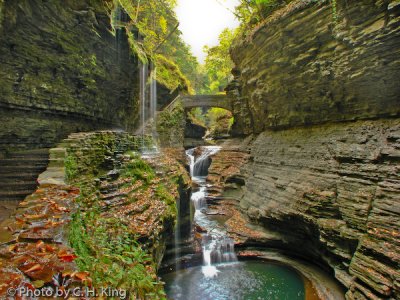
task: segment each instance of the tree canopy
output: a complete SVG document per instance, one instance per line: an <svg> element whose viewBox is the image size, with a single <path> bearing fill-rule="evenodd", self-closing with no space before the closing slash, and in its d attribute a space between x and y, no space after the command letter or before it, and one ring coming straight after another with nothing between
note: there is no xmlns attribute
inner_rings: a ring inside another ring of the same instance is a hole
<svg viewBox="0 0 400 300"><path fill-rule="evenodd" d="M204 49L207 55L205 61L205 71L207 76L208 90L205 91L208 93L213 93L211 94L222 92L231 79L231 71L233 67L233 63L230 57L229 50L233 40L235 36L235 31L225 28L219 36L219 43L217 46L211 47L206 46Z"/></svg>
<svg viewBox="0 0 400 300"><path fill-rule="evenodd" d="M137 53L142 60L146 60L146 57L150 57L153 62L161 67L163 72L159 78L169 89L175 89L181 84L187 85L187 90L192 91L190 82L195 82L197 75L198 64L197 60L192 54L189 46L181 39L181 33L178 28L179 23L173 8L176 6L176 0L114 0L114 7L121 6L128 14L130 19L129 24L137 28L140 33L140 39L136 39L129 30L127 30L133 50ZM118 26L118 16L115 9L112 18Z"/></svg>

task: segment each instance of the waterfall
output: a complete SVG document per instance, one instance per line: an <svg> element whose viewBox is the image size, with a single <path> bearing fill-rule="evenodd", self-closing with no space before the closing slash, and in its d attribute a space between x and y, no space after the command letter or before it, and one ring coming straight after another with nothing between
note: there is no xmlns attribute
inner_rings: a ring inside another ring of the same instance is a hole
<svg viewBox="0 0 400 300"><path fill-rule="evenodd" d="M186 155L187 155L189 159L190 175L192 178L193 176L193 170L195 161L194 152L195 148L191 148L193 149L190 149L186 151Z"/></svg>
<svg viewBox="0 0 400 300"><path fill-rule="evenodd" d="M156 115L157 105L157 70L153 63L151 65L152 73L151 73L150 94L150 117L152 120L152 132L153 138L155 138L157 133L156 121L157 113Z"/></svg>
<svg viewBox="0 0 400 300"><path fill-rule="evenodd" d="M195 156L196 148L190 149L186 151L188 157L190 162L190 174L192 178L199 186L199 190L193 193L192 192L191 200L195 209L195 215L194 220L196 224L207 230L207 234L203 234L202 241L203 267L202 269L204 276L209 277L217 276L219 271L217 267L218 264L236 262L237 258L234 249L234 244L233 240L226 236L225 230L214 221L210 219L206 213L207 209L207 203L206 199L207 195L207 186L205 177L208 173L208 169L211 163L211 159L210 156L216 154L221 148L217 146L200 147L201 152L197 157Z"/></svg>
<svg viewBox="0 0 400 300"><path fill-rule="evenodd" d="M177 215L176 222L174 230L174 242L175 262L175 267L177 271L180 267L180 261L179 259L181 255L180 247L181 235L181 209L180 200L179 200L175 203L177 203Z"/></svg>
<svg viewBox="0 0 400 300"><path fill-rule="evenodd" d="M192 177L207 176L208 174L208 169L211 163L211 158L209 158L220 150L220 146L204 146L206 147L201 147L201 154L197 157L195 157L195 153L194 152L196 148L190 149L186 151L186 153L190 160L190 174Z"/></svg>
<svg viewBox="0 0 400 300"><path fill-rule="evenodd" d="M140 62L140 121L141 125L140 129L140 133L142 137L142 154L145 156L150 155L150 156L158 153L158 149L156 145L158 136L157 135L156 119L157 115L157 85L156 74L157 70L152 62L150 66L151 72L149 75L148 65ZM146 141L146 136L152 136L152 144L150 147Z"/></svg>
<svg viewBox="0 0 400 300"><path fill-rule="evenodd" d="M207 208L207 204L205 199L206 193L206 187L200 187L199 191L193 193L191 197L191 199L193 203L196 210L199 210Z"/></svg>
<svg viewBox="0 0 400 300"><path fill-rule="evenodd" d="M147 64L141 63L140 64L140 81L139 79L140 85L140 113L142 141L142 150L146 149L145 148L145 130L147 117L146 116L147 109L146 93L147 69Z"/></svg>

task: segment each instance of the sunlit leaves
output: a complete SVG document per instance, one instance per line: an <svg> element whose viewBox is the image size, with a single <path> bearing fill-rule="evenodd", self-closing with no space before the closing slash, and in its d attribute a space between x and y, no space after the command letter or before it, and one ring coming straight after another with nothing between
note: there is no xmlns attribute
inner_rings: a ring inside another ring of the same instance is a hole
<svg viewBox="0 0 400 300"><path fill-rule="evenodd" d="M181 32L176 27L178 23L175 13L173 9L176 5L176 0L116 0L127 12L131 20L130 23L140 31L140 37L138 40L134 38L131 32L127 29L131 47L143 63L147 63L146 55L153 58L161 73L161 79L163 84L167 83L166 87L173 90L180 85L189 89L191 85L187 79L196 84L198 63L195 57L191 54L190 49L181 38ZM177 66L177 71L169 68L165 68L165 60L172 62ZM165 59L162 65L158 65L159 60L155 55L162 55ZM116 15L112 19L117 20ZM114 21L115 25L119 22Z"/></svg>
<svg viewBox="0 0 400 300"><path fill-rule="evenodd" d="M231 78L231 70L233 67L233 63L230 58L229 50L233 39L235 36L234 31L229 29L225 29L219 36L219 45L210 48L205 46L205 51L207 55L205 62L205 68L209 79L210 85L209 84L210 93L216 93L221 92L228 83Z"/></svg>
<svg viewBox="0 0 400 300"><path fill-rule="evenodd" d="M160 16L159 21L160 27L163 34L166 34L168 29L167 24L167 22L164 16Z"/></svg>

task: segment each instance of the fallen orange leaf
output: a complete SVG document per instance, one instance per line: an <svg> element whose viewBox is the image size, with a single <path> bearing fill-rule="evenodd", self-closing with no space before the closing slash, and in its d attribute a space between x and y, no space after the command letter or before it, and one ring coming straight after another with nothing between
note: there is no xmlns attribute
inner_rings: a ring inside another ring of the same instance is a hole
<svg viewBox="0 0 400 300"><path fill-rule="evenodd" d="M25 271L25 273L33 272L36 271L41 270L45 267L41 266L43 265L37 264Z"/></svg>
<svg viewBox="0 0 400 300"><path fill-rule="evenodd" d="M64 249L62 250L60 250L58 254L58 258L61 260L65 262L72 262L76 257L77 259L77 256L71 253L69 253Z"/></svg>

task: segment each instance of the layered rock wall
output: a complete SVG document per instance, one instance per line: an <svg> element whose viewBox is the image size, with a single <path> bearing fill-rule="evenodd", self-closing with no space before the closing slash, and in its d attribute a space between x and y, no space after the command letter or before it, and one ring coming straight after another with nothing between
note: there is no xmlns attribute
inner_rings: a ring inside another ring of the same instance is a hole
<svg viewBox="0 0 400 300"><path fill-rule="evenodd" d="M234 112L236 119L235 132L239 134L260 133L253 144L249 162L241 169L245 178L244 194L240 202L242 210L253 222L260 224L272 233L271 240L259 239L260 243L268 247L280 247L327 267L346 289L346 299L400 299L400 243L400 209L398 200L400 192L400 120L400 87L397 81L400 74L400 16L399 1L341 1L337 0L337 16L328 1L294 1L261 24L246 40L237 42L231 51L236 67L234 71L235 79L227 91L236 98Z"/></svg>
<svg viewBox="0 0 400 300"><path fill-rule="evenodd" d="M11 148L31 148L52 146L70 133L100 128L112 128L131 129L138 118L136 98L137 88L137 61L130 51L127 37L124 30L120 29L114 34L110 24L110 15L111 4L107 1L41 1L37 0L29 1L0 1L0 101L0 116L2 123L0 130L0 152Z"/></svg>
<svg viewBox="0 0 400 300"><path fill-rule="evenodd" d="M244 195L240 205L250 218L262 224L268 229L282 234L284 247L298 254L329 266L334 270L336 278L349 289L348 299L360 299L378 297L399 297L399 269L400 205L398 198L400 191L399 163L400 157L400 123L396 120L362 121L350 124L316 126L312 128L291 129L277 132L267 131L259 136L253 146L251 160L244 169L247 176Z"/></svg>
<svg viewBox="0 0 400 300"><path fill-rule="evenodd" d="M237 133L261 132L268 128L285 128L294 126L326 123L327 122L398 116L400 112L400 86L397 79L400 75L400 6L398 1L351 1L337 0L337 16L333 11L329 1L300 0L292 2L286 7L276 12L245 39L238 39L231 52L236 68L236 81L230 93L238 98L234 106L234 111L237 121L233 129Z"/></svg>

